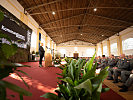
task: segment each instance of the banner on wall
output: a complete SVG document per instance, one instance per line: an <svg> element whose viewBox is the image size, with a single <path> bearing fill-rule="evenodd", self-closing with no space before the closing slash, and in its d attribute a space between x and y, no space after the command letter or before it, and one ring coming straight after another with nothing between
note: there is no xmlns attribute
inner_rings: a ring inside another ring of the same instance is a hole
<svg viewBox="0 0 133 100"><path fill-rule="evenodd" d="M18 52L23 52L24 55L23 55L20 53L15 54L13 58L15 58L13 59L9 59L14 62L24 62L29 61L30 49L31 39L32 29L31 29L21 21L12 14L7 10L4 7L0 6L0 11L4 13L4 18L0 23L0 30L2 34L4 34L8 35L11 40L12 43L16 44L18 48ZM3 43L10 44L10 42L4 38L1 38L1 42ZM22 59L15 59L16 58L17 57Z"/></svg>
<svg viewBox="0 0 133 100"><path fill-rule="evenodd" d="M0 23L0 31L5 34L7 34L10 38L12 42L12 43L16 44L19 48L28 49L29 49L30 45L31 39L32 30L26 25L23 23L13 15L1 6L0 7L0 11L4 13L4 18ZM2 38L1 41L2 39L2 43L6 43L9 44L9 43L6 39Z"/></svg>
<svg viewBox="0 0 133 100"><path fill-rule="evenodd" d="M41 33L39 33L39 47L40 49L41 37Z"/></svg>

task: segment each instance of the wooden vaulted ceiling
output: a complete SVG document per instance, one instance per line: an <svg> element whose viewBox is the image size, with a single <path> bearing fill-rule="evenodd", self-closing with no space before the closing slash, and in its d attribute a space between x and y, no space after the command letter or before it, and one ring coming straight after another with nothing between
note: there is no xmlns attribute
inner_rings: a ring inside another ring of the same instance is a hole
<svg viewBox="0 0 133 100"><path fill-rule="evenodd" d="M44 31L51 37L54 42L58 44L69 41L74 40L79 40L95 44L113 35L118 33L123 30L129 27L133 26L133 0L18 0L19 3L25 8L25 12L29 12L27 14L32 16L37 22ZM98 11L94 11L94 8L98 9L96 10ZM52 14L52 12L55 12L55 15Z"/></svg>

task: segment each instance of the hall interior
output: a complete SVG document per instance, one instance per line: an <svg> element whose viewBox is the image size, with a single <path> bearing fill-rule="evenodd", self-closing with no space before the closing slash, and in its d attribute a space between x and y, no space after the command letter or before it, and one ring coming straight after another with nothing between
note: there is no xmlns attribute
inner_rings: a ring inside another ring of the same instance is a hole
<svg viewBox="0 0 133 100"><path fill-rule="evenodd" d="M46 100L43 98L38 97L44 93L53 91L56 88L57 82L56 76L57 78L56 72L61 71L57 67L64 64L66 58L71 59L78 61L78 59L82 59L86 61L86 62L90 60L96 52L96 59L105 55L105 59L110 59L110 55L114 55L116 59L120 59L120 55L125 54L125 58L129 60L130 56L133 60L133 0L0 0L0 11L4 12L4 17L8 17L14 23L23 28L27 28L31 31L31 36L29 45L25 48L28 43L28 38L27 31L18 30L9 25L11 27L6 27L7 23L0 22L1 27L0 31L4 32L4 28L6 30L5 34L9 31L14 31L13 29L17 30L17 34L19 31L21 35L26 32L26 44L20 44L23 48L19 47L20 51L15 56L10 59L12 63L13 62L31 66L31 70L28 68L21 68L29 74L30 73L33 79L29 79L22 75L22 77L26 78L28 83L31 87L31 92L33 92L34 97L24 97L24 100ZM112 80L105 79L103 83L105 86L111 88L110 93L102 94L101 100L105 100L109 96L111 96L111 92L115 96L120 100L132 100L133 96L133 88L128 91L124 92L119 92L120 88L117 86L122 84L121 82L114 84ZM39 58L40 60L39 52L39 48L41 45L42 42L44 51L45 49L45 54L43 60L43 68L39 68ZM11 82L12 82L23 87L27 89L23 84L22 81L18 80L10 76L4 79ZM10 99L13 100L18 100L18 96L16 96L17 99ZM42 83L39 88L39 82ZM42 77L44 72L45 77ZM12 93L9 89L9 94ZM46 84L44 81L41 80L46 80ZM2 24L5 26L2 28ZM35 72L35 76L32 72Z"/></svg>

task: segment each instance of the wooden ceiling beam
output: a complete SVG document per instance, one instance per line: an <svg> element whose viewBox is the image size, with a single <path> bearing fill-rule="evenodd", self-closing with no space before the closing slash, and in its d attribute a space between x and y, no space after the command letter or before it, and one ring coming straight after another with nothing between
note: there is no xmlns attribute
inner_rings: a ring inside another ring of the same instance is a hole
<svg viewBox="0 0 133 100"><path fill-rule="evenodd" d="M57 27L44 28L42 29L56 29L69 27L76 27L83 26L87 26L94 27L92 26L102 27L100 26L105 27L123 27L124 28L129 26L120 26L108 25L95 25L85 24L83 25L70 25Z"/></svg>
<svg viewBox="0 0 133 100"><path fill-rule="evenodd" d="M94 28L94 29L98 29L102 31L106 31L114 33L117 33L119 31L113 31L99 27L93 26L88 26ZM62 29L48 33L48 34L52 34L58 32L65 30L66 28ZM69 28L71 27L67 27L67 30Z"/></svg>
<svg viewBox="0 0 133 100"><path fill-rule="evenodd" d="M85 7L83 8L72 8L60 10L55 10L54 12L56 13L57 12L72 11L73 10L79 10L92 9L96 8L99 9L118 9L129 10L133 10L133 8L123 7L88 7L90 8ZM37 15L41 14L52 13L54 11L45 11L43 12L33 13L29 13L29 15Z"/></svg>
<svg viewBox="0 0 133 100"><path fill-rule="evenodd" d="M55 3L62 1L63 0L56 0L54 1L53 1L46 3L35 6L30 7L25 9L27 11L28 11L29 14L33 9L37 9L37 8L41 7Z"/></svg>
<svg viewBox="0 0 133 100"><path fill-rule="evenodd" d="M40 25L40 27L43 27L45 25L57 22L70 19L76 17L84 15L84 13L82 14L80 14L69 17L60 19L53 21L43 24Z"/></svg>
<svg viewBox="0 0 133 100"><path fill-rule="evenodd" d="M115 19L108 17L98 15L94 14L86 13L86 15L94 16L106 19L120 22L129 24L133 25L133 23L129 22L123 20ZM60 21L61 21L69 19L83 15L85 15L83 14L85 13L81 14L69 17L60 19L58 20L53 21L43 24L40 25L40 27L44 27L42 26L53 23Z"/></svg>
<svg viewBox="0 0 133 100"><path fill-rule="evenodd" d="M90 34L89 32L85 32L79 31L81 32L72 32L64 34L58 34L51 36L51 38L64 36L69 35L74 35L72 34L78 35L76 34L80 35L78 34L82 35L80 34L84 35L85 34L90 36L91 35L102 36L104 34L100 35L96 34ZM102 37L107 37L107 38L111 36L105 35Z"/></svg>
<svg viewBox="0 0 133 100"><path fill-rule="evenodd" d="M127 23L133 25L133 23L122 20L110 18L111 17L99 16L101 15L92 14L88 13L87 15L94 16L102 18L111 20L120 22L125 23Z"/></svg>

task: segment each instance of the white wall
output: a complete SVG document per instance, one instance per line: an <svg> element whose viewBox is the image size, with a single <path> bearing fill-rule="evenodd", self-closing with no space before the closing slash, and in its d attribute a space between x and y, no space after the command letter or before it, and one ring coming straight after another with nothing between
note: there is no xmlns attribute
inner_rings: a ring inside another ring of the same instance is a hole
<svg viewBox="0 0 133 100"><path fill-rule="evenodd" d="M95 46L85 47L87 46L77 46L73 47L75 46L57 46L57 51L61 53L62 51L63 53L61 55L63 58L64 54L69 57L73 57L73 53L79 53L79 57L92 57L93 53L94 55L95 50ZM75 47L78 49L75 51Z"/></svg>

